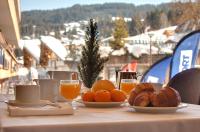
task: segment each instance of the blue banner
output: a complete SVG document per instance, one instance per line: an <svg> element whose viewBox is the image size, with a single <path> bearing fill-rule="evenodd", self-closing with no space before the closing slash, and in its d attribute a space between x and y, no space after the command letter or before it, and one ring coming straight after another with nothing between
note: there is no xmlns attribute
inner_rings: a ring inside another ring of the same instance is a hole
<svg viewBox="0 0 200 132"><path fill-rule="evenodd" d="M170 68L170 64L171 62L172 56L167 56L169 57L166 57L160 60L150 67L148 71L144 74L141 80L141 82L146 82L159 83L164 84L166 79L168 79L167 74L168 69Z"/></svg>
<svg viewBox="0 0 200 132"><path fill-rule="evenodd" d="M171 67L170 78L171 78L178 73L187 69L193 68L195 65L196 59L198 55L199 50L200 36L200 30L198 31L196 31L192 32L181 39L177 45L174 51L173 56L171 63Z"/></svg>

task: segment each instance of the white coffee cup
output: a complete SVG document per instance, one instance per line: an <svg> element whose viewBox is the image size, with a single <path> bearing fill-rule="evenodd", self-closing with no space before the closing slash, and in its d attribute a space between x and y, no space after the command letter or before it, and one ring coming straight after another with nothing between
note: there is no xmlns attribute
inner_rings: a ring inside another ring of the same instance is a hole
<svg viewBox="0 0 200 132"><path fill-rule="evenodd" d="M36 81L39 86L40 84L40 99L43 100L48 100L52 102L56 102L57 101L58 91L57 81L54 79L35 79L35 81Z"/></svg>
<svg viewBox="0 0 200 132"><path fill-rule="evenodd" d="M15 90L15 98L16 102L23 103L39 103L40 101L40 86L38 85L16 85Z"/></svg>

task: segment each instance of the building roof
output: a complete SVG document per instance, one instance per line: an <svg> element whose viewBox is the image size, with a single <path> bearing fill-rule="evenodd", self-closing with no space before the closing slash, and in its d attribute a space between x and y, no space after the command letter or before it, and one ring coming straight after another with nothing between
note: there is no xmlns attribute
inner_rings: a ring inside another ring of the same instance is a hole
<svg viewBox="0 0 200 132"><path fill-rule="evenodd" d="M139 57L143 54L149 54L150 53L150 49L149 46L141 44L136 44L132 45L126 44L125 47L127 47L128 52L135 56L135 57ZM152 54L157 54L158 52L158 48L157 48L154 46L151 47Z"/></svg>
<svg viewBox="0 0 200 132"><path fill-rule="evenodd" d="M111 54L111 55L116 56L121 56L126 54L126 52L124 48L122 48L118 50L113 50Z"/></svg>
<svg viewBox="0 0 200 132"><path fill-rule="evenodd" d="M154 31L147 32L134 36L132 36L125 38L125 40L130 41L130 40L135 41L140 40L141 42L144 41L148 43L149 43L150 39L152 41L160 41L164 42L167 41L170 36L168 36L169 34L166 34L166 32L170 32L171 33L170 35L174 36L173 35L175 34L172 34L173 31L176 31L174 30L178 27L176 26L172 26L170 27L169 27L161 29Z"/></svg>
<svg viewBox="0 0 200 132"><path fill-rule="evenodd" d="M101 56L102 57L108 57L109 55L113 50L111 47L105 46L100 46L99 48Z"/></svg>
<svg viewBox="0 0 200 132"><path fill-rule="evenodd" d="M41 36L41 41L50 49L57 55L60 59L65 60L66 56L67 58L68 53L64 46L61 42L61 41L51 36Z"/></svg>
<svg viewBox="0 0 200 132"><path fill-rule="evenodd" d="M38 39L34 39L30 40L20 40L19 42L19 46L21 49L25 48L30 54L33 58L35 58L39 63L40 57L40 47L41 41Z"/></svg>

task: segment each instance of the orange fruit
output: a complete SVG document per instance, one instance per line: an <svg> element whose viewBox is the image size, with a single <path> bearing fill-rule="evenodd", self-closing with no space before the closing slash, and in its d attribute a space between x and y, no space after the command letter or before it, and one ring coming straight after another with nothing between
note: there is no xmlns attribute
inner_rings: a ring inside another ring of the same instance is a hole
<svg viewBox="0 0 200 132"><path fill-rule="evenodd" d="M92 102L94 101L94 92L88 91L82 94L82 99L83 101Z"/></svg>
<svg viewBox="0 0 200 132"><path fill-rule="evenodd" d="M126 99L126 94L122 91L115 89L116 90L112 90L111 93L111 100L115 102L124 102Z"/></svg>
<svg viewBox="0 0 200 132"><path fill-rule="evenodd" d="M111 81L107 80L99 80L95 82L92 87L92 91L95 92L100 90L104 90L111 91L115 89L115 87L113 83Z"/></svg>
<svg viewBox="0 0 200 132"><path fill-rule="evenodd" d="M109 91L105 90L100 90L96 92L95 91L94 100L97 102L111 102L111 95Z"/></svg>

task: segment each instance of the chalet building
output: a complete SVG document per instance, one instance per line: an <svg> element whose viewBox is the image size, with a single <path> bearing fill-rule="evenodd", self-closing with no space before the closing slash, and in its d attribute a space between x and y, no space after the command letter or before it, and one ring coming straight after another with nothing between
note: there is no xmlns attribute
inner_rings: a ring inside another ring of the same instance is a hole
<svg viewBox="0 0 200 132"><path fill-rule="evenodd" d="M67 58L66 57L68 56L68 52L65 48L61 41L51 36L40 36L40 39L21 39L19 44L21 49L25 49L31 57L31 66L38 69L38 68L42 68L41 67L40 63L41 53L48 52L41 49L41 45L42 45L47 48L50 52L47 66L46 67L47 70L66 70L66 68L64 64L64 62Z"/></svg>
<svg viewBox="0 0 200 132"><path fill-rule="evenodd" d="M17 52L15 52L18 48L18 42L20 38L20 31L19 26L21 19L20 4L19 0L0 0L0 91L1 93L3 83L4 81L16 76L16 72L19 65L17 58L15 54Z"/></svg>

